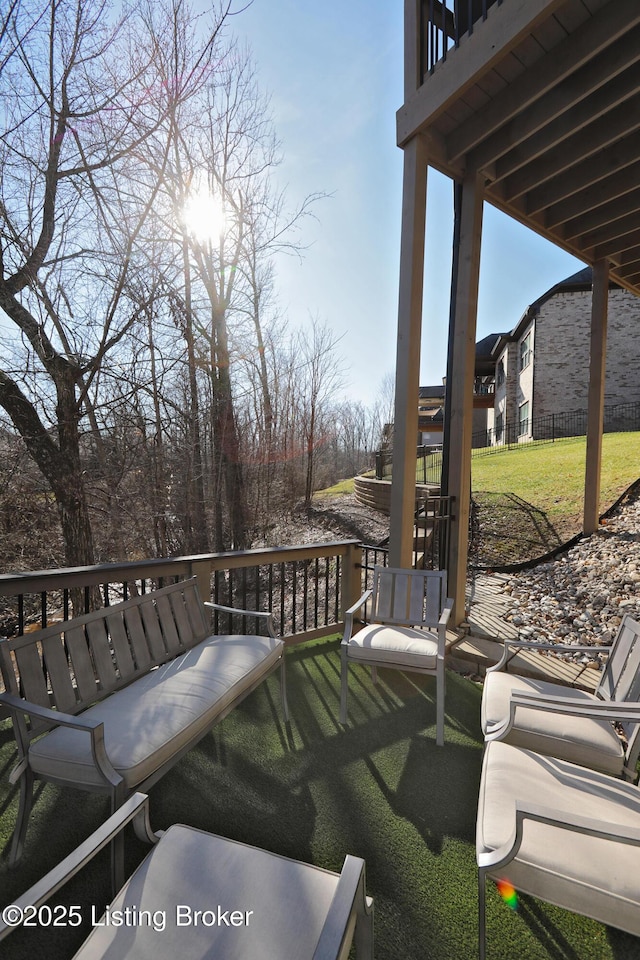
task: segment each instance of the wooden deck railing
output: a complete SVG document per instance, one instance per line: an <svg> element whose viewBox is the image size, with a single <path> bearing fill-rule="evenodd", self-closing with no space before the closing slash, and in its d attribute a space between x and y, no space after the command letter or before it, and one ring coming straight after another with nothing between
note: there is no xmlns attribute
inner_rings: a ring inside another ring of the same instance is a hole
<svg viewBox="0 0 640 960"><path fill-rule="evenodd" d="M176 580L197 576L202 596L222 603L257 610L272 610L277 631L292 644L341 631L344 611L360 596L362 548L358 541L338 541L328 543L106 564L92 566L0 575L0 598L4 598L4 622L12 621L7 633L14 634L45 625L55 619L63 620L101 605L105 606ZM240 629L240 625L227 620L220 629Z"/></svg>

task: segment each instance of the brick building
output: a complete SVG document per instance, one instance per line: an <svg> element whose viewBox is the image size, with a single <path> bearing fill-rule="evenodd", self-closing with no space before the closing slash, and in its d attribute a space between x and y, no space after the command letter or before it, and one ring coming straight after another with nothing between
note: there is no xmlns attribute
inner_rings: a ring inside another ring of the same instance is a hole
<svg viewBox="0 0 640 960"><path fill-rule="evenodd" d="M526 310L510 334L496 335L491 352L495 365L495 388L493 408L487 411L487 435L491 443L499 443L582 433L578 422L567 421L562 415L575 412L586 415L588 403L588 382L592 288L592 270L588 266L548 290ZM605 400L606 406L640 401L640 378L636 375L640 355L640 298L611 282L609 287Z"/></svg>

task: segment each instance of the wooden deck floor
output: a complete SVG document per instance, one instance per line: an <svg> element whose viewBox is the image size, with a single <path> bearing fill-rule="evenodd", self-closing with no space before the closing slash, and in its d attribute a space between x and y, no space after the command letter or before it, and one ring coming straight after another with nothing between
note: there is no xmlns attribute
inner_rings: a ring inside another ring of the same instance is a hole
<svg viewBox="0 0 640 960"><path fill-rule="evenodd" d="M478 574L469 582L467 591L469 631L461 639L452 635L448 647L448 657L452 667L470 668L480 675L484 675L486 668L498 660L502 652L502 641L518 639L518 629L503 618L511 606L509 596L501 592L508 576L499 574ZM540 678L570 686L574 686L593 691L598 683L599 671L593 667L566 661L556 656L527 651L516 655L509 663L509 672Z"/></svg>

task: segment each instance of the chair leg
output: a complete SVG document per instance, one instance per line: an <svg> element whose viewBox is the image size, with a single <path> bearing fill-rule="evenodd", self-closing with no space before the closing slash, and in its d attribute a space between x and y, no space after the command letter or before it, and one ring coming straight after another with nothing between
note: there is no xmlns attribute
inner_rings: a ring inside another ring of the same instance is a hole
<svg viewBox="0 0 640 960"><path fill-rule="evenodd" d="M373 684L377 684L378 680L378 676L377 667L375 666L371 666L371 676L372 682Z"/></svg>
<svg viewBox="0 0 640 960"><path fill-rule="evenodd" d="M355 934L356 960L373 960L374 956L374 910L372 904L369 910L358 915L356 922Z"/></svg>
<svg viewBox="0 0 640 960"><path fill-rule="evenodd" d="M436 745L440 746L444 746L445 703L445 691L446 679L443 667L438 672L436 678Z"/></svg>
<svg viewBox="0 0 640 960"><path fill-rule="evenodd" d="M347 724L347 706L348 684L348 661L345 650L343 648L341 659L341 690L340 713L340 720L341 724Z"/></svg>
<svg viewBox="0 0 640 960"><path fill-rule="evenodd" d="M479 960L485 960L486 954L486 883L484 871L480 868L478 871L478 931L479 939L478 946Z"/></svg>
<svg viewBox="0 0 640 960"><path fill-rule="evenodd" d="M280 670L280 681L281 701L284 721L289 722L289 714L287 694L286 681L285 653L283 652Z"/></svg>
<svg viewBox="0 0 640 960"><path fill-rule="evenodd" d="M14 831L9 862L13 866L22 856L30 814L33 802L33 794L34 776L28 765L20 777L20 796L18 817Z"/></svg>

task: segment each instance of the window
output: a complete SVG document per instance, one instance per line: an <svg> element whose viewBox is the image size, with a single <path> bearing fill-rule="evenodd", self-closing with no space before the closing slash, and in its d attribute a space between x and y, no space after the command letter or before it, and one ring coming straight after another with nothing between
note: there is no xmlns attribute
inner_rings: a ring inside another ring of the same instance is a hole
<svg viewBox="0 0 640 960"><path fill-rule="evenodd" d="M531 361L532 354L531 345L531 332L530 330L526 337L520 342L520 370L524 370L528 366Z"/></svg>
<svg viewBox="0 0 640 960"><path fill-rule="evenodd" d="M495 422L495 442L498 443L502 442L504 427L504 416L501 412L497 414Z"/></svg>
<svg viewBox="0 0 640 960"><path fill-rule="evenodd" d="M518 435L520 437L529 434L529 402L527 401L519 406Z"/></svg>
<svg viewBox="0 0 640 960"><path fill-rule="evenodd" d="M501 359L498 364L497 371L497 385L500 386L504 383L505 379L505 369L503 360Z"/></svg>

